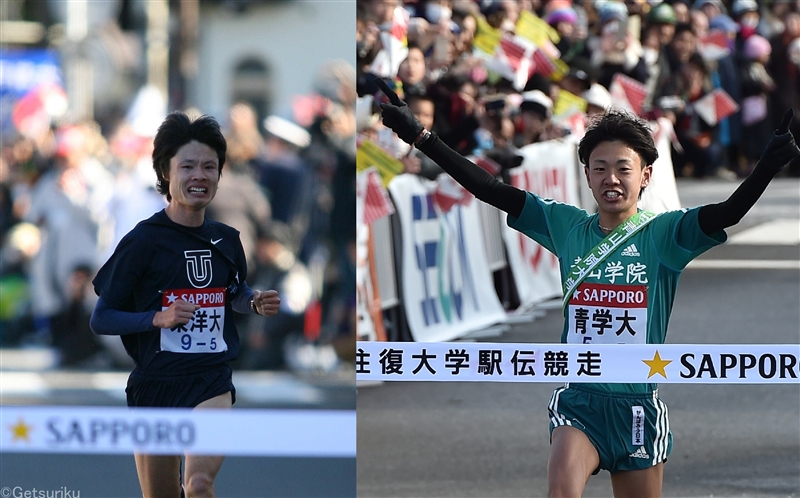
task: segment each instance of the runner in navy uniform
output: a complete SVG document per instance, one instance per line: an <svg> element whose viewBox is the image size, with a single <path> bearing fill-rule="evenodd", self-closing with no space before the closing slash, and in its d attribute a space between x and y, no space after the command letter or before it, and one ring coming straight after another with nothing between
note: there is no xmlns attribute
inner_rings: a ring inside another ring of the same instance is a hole
<svg viewBox="0 0 800 498"><path fill-rule="evenodd" d="M161 125L154 140L153 165L157 175L159 192L167 196L168 207L141 222L121 240L114 253L99 271L93 283L99 298L91 319L93 332L103 335L120 335L126 350L136 364L126 388L128 406L136 407L231 408L236 399L229 362L238 356L239 340L231 312L275 316L280 302L277 291L252 291L243 279L247 272L244 251L235 228L205 219L205 209L215 196L226 153L226 142L215 119L207 115L192 121L183 112L173 112ZM137 470L144 497L181 495L181 455L171 456L135 454ZM185 496L215 496L213 483L224 457L187 455L185 461Z"/></svg>

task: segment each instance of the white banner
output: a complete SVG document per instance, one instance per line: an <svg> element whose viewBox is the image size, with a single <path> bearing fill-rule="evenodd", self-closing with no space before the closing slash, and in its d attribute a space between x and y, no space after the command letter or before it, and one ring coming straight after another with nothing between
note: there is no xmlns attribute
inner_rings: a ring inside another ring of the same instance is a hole
<svg viewBox="0 0 800 498"><path fill-rule="evenodd" d="M33 453L131 454L135 452L151 454L187 454L238 456L356 457L356 411L321 411L237 409L233 410L204 409L200 410L147 408L51 406L2 406L0 412L0 453L26 452Z"/></svg>
<svg viewBox="0 0 800 498"><path fill-rule="evenodd" d="M558 141L554 140L530 145L521 149L520 153L524 158L522 165L510 171L512 185L543 197L576 206L580 205L576 173L576 144L570 140ZM562 294L560 275L557 257L523 234L506 226L504 230L504 237L511 267L521 302L520 308L525 309L532 305Z"/></svg>
<svg viewBox="0 0 800 498"><path fill-rule="evenodd" d="M437 183L421 179L415 175L404 174L395 177L388 186L400 219L402 238L402 273L403 300L410 331L416 341L446 341L506 320L506 315L498 299L486 258L482 239L481 224L476 199L465 206L455 205L445 214L436 204L434 193Z"/></svg>
<svg viewBox="0 0 800 498"><path fill-rule="evenodd" d="M659 118L657 122L651 123L655 144L659 155L652 167L652 173L649 185L643 193L638 205L640 209L657 213L681 209L681 205L678 193L671 156L671 147L670 136L674 134L674 130L670 121L665 118Z"/></svg>
<svg viewBox="0 0 800 498"><path fill-rule="evenodd" d="M357 380L404 381L450 381L631 383L780 384L797 384L800 373L800 345L752 344L743 345L683 344L585 344L485 343L423 343L357 342L356 367Z"/></svg>

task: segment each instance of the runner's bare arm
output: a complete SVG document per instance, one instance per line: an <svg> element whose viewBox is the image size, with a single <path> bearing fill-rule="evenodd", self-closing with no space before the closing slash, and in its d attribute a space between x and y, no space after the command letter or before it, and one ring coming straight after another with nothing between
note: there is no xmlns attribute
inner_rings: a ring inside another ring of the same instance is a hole
<svg viewBox="0 0 800 498"><path fill-rule="evenodd" d="M405 142L416 147L428 156L477 198L516 217L520 215L524 206L526 197L525 191L499 181L487 172L450 148L434 133L424 129L405 103L380 78L375 81L391 101L381 104L383 124L390 128Z"/></svg>
<svg viewBox="0 0 800 498"><path fill-rule="evenodd" d="M709 235L737 224L753 206L763 193L775 175L781 171L784 166L800 155L800 151L789 129L793 114L791 107L785 114L773 137L766 148L754 170L727 200L719 203L702 206L698 213L698 222L702 231Z"/></svg>

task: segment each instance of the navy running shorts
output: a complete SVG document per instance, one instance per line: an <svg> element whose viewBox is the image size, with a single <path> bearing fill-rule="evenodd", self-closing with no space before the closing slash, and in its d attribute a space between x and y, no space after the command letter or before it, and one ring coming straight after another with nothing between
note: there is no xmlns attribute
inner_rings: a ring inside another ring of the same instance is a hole
<svg viewBox="0 0 800 498"><path fill-rule="evenodd" d="M232 382L232 371L229 365L222 364L201 372L190 374L154 373L144 372L137 368L130 374L126 389L128 407L154 407L193 408L207 400L230 391L232 399L235 403L235 388Z"/></svg>

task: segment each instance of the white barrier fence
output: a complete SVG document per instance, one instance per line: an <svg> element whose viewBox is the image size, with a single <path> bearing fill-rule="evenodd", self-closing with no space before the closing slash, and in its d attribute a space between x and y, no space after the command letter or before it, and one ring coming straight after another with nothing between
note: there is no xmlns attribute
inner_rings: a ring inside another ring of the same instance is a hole
<svg viewBox="0 0 800 498"><path fill-rule="evenodd" d="M441 343L379 342L364 341L356 343L356 380L389 381L567 382L596 383L681 383L704 384L796 384L800 382L800 345L752 344L731 345L703 344L649 344L637 345L619 344Z"/></svg>
<svg viewBox="0 0 800 498"><path fill-rule="evenodd" d="M184 454L244 456L319 457L356 457L356 411L311 410L207 409L200 410L148 408L55 406L2 406L0 410L0 453L70 453L93 454Z"/></svg>

